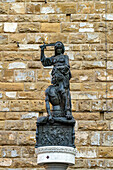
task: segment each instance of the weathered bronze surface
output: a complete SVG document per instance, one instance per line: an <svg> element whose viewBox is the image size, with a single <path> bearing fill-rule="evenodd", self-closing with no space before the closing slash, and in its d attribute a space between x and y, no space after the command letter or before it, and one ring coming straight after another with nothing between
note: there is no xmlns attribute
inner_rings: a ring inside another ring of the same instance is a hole
<svg viewBox="0 0 113 170"><path fill-rule="evenodd" d="M51 85L46 89L45 93L46 97L45 100L46 104L46 108L48 115L48 117L41 117L37 119L37 127L36 138L37 144L36 142L36 147L43 146L57 145L64 146L73 146L74 148L74 127L75 121L72 115L71 104L71 99L70 92L69 81L71 78L71 74L70 70L69 59L67 55L64 55L65 49L65 48L62 42L59 41L54 44L45 44L41 46L40 45L41 51L41 55L40 59L44 67L53 65L53 68L51 73L52 79L51 81L52 85ZM46 58L44 54L44 50L47 46L54 46L55 48L55 54L51 57L50 58ZM52 105L52 112L50 109L50 102Z"/></svg>

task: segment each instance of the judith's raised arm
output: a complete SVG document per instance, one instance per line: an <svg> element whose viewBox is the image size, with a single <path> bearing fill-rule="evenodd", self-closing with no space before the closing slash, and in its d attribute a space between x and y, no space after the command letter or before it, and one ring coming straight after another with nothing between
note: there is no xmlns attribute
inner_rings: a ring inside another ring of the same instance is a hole
<svg viewBox="0 0 113 170"><path fill-rule="evenodd" d="M40 60L43 66L51 66L52 64L52 57L48 58L45 57L44 53L45 45L41 46L41 53Z"/></svg>

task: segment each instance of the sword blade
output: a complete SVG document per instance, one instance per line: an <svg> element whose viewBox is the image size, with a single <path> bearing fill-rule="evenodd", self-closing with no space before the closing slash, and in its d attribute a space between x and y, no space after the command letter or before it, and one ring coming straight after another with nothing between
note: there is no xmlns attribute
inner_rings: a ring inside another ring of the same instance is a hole
<svg viewBox="0 0 113 170"><path fill-rule="evenodd" d="M45 44L45 46L55 46L55 43L51 43L49 44Z"/></svg>

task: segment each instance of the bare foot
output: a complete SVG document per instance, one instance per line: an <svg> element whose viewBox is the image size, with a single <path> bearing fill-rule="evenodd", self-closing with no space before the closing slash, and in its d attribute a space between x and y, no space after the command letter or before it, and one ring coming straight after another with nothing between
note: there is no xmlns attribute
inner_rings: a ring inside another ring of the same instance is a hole
<svg viewBox="0 0 113 170"><path fill-rule="evenodd" d="M54 121L52 115L49 115L49 121L50 123L54 123Z"/></svg>

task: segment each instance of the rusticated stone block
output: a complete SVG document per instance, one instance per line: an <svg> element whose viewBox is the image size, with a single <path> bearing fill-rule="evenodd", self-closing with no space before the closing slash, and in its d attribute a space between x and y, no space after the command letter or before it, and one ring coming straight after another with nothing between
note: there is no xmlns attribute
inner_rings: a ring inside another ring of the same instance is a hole
<svg viewBox="0 0 113 170"><path fill-rule="evenodd" d="M112 21L113 19L113 14L111 13L112 14L107 14L107 17L104 13L102 17L103 20Z"/></svg>
<svg viewBox="0 0 113 170"><path fill-rule="evenodd" d="M20 113L20 119L23 120L35 120L39 117L39 113L37 112L27 112L29 113L24 112L22 113ZM36 129L36 126L35 127ZM32 128L32 127L31 126L31 128Z"/></svg>
<svg viewBox="0 0 113 170"><path fill-rule="evenodd" d="M4 130L5 125L5 121L0 121L0 130Z"/></svg>
<svg viewBox="0 0 113 170"><path fill-rule="evenodd" d="M10 3L10 8L9 13L14 15L15 14L25 14L25 4L23 3L12 3L11 5Z"/></svg>
<svg viewBox="0 0 113 170"><path fill-rule="evenodd" d="M89 148L85 147L77 147L76 149L76 153L77 152L75 157L78 158L96 158L97 156L97 148L93 147L95 148L87 147Z"/></svg>
<svg viewBox="0 0 113 170"><path fill-rule="evenodd" d="M26 23L22 24L19 24L18 27L18 31L21 32L39 32L40 27L39 23Z"/></svg>
<svg viewBox="0 0 113 170"><path fill-rule="evenodd" d="M82 66L81 65L82 69L90 69L93 68L91 69L96 68L105 68L106 67L105 62L106 61L83 61Z"/></svg>
<svg viewBox="0 0 113 170"><path fill-rule="evenodd" d="M70 87L71 91L81 91L81 83L70 83Z"/></svg>
<svg viewBox="0 0 113 170"><path fill-rule="evenodd" d="M80 71L76 70L73 69L71 72L72 72L72 77L70 81L75 83L76 81L76 83L87 82L93 82L94 80L94 71L92 70L88 71L90 70L78 70Z"/></svg>
<svg viewBox="0 0 113 170"><path fill-rule="evenodd" d="M79 2L78 5L77 10L77 14L93 14L94 12L94 3L92 2L87 1L85 2L81 2L83 3Z"/></svg>
<svg viewBox="0 0 113 170"><path fill-rule="evenodd" d="M8 42L8 35L0 35L0 44L7 44ZM1 29L2 29L2 28L1 27ZM0 30L0 32L1 32L1 31Z"/></svg>
<svg viewBox="0 0 113 170"><path fill-rule="evenodd" d="M48 22L49 18L49 16L44 14L40 15L31 15L32 17L31 21L32 20L34 22Z"/></svg>
<svg viewBox="0 0 113 170"><path fill-rule="evenodd" d="M106 77L106 71L104 70L97 70L95 73L95 78L96 80L94 81L102 81L100 82L104 81L105 83L106 80L109 81L113 81L113 74L112 70L108 70L108 74L107 72L108 76L107 74L107 80ZM110 66L109 65L109 67L110 67Z"/></svg>
<svg viewBox="0 0 113 170"><path fill-rule="evenodd" d="M33 52L16 52L18 53L12 52L4 52L3 55L4 60L7 61L15 61L16 60L21 61L19 60L23 61L21 60L26 61L31 61L34 56L35 58L35 53ZM8 72L10 72L9 69Z"/></svg>
<svg viewBox="0 0 113 170"><path fill-rule="evenodd" d="M81 14L83 15L79 14L72 14L71 17L71 21L73 22L75 22L79 21L77 22L82 21L88 21L88 15L86 14Z"/></svg>
<svg viewBox="0 0 113 170"><path fill-rule="evenodd" d="M82 51L89 51L91 49L89 45L81 45Z"/></svg>
<svg viewBox="0 0 113 170"><path fill-rule="evenodd" d="M26 4L26 13L30 13L28 14L33 13L35 12L35 5L31 3L30 4Z"/></svg>
<svg viewBox="0 0 113 170"><path fill-rule="evenodd" d="M99 14L89 14L88 17L88 21L93 21L91 22L95 21L93 22L97 21L100 21L101 19L101 15Z"/></svg>
<svg viewBox="0 0 113 170"><path fill-rule="evenodd" d="M106 120L111 120L112 122L113 118L113 112L105 112L104 117Z"/></svg>
<svg viewBox="0 0 113 170"><path fill-rule="evenodd" d="M19 70L15 70L15 81L18 82L34 82L35 80L35 74L36 74L34 70L23 70L25 71Z"/></svg>
<svg viewBox="0 0 113 170"><path fill-rule="evenodd" d="M32 158L32 161L31 158L14 158L12 162L12 167L15 168L13 167L22 168L28 167L26 168L32 168L36 167L37 168L38 167L37 164L37 158ZM39 167L39 168L40 168L41 167Z"/></svg>
<svg viewBox="0 0 113 170"><path fill-rule="evenodd" d="M4 47L6 51L17 51L17 44L8 44L6 45L0 45L0 51L4 51Z"/></svg>
<svg viewBox="0 0 113 170"><path fill-rule="evenodd" d="M33 68L40 69L42 67L40 62L35 62L37 61L33 62L29 62L28 64L28 68Z"/></svg>
<svg viewBox="0 0 113 170"><path fill-rule="evenodd" d="M20 50L27 51L32 51L33 50L34 51L39 50L39 45L35 44L20 44L19 47Z"/></svg>
<svg viewBox="0 0 113 170"><path fill-rule="evenodd" d="M64 14L55 15L57 14L52 14L50 15L49 16L49 22L54 23L58 23L67 21L66 20L66 15Z"/></svg>
<svg viewBox="0 0 113 170"><path fill-rule="evenodd" d="M72 167L78 168L82 168L86 167L86 160L82 159L77 159L76 157L75 161L75 165Z"/></svg>
<svg viewBox="0 0 113 170"><path fill-rule="evenodd" d="M79 132L75 133L75 142L76 146L83 145L88 145L89 143L89 132L81 131L83 132L77 131Z"/></svg>
<svg viewBox="0 0 113 170"><path fill-rule="evenodd" d="M0 120L4 120L6 117L6 113L5 112L1 112L0 115Z"/></svg>
<svg viewBox="0 0 113 170"><path fill-rule="evenodd" d="M35 148L32 146L24 146L24 148L23 146L21 150L22 152L22 157L25 158L29 158L33 157L31 158L35 157Z"/></svg>
<svg viewBox="0 0 113 170"><path fill-rule="evenodd" d="M0 158L0 166L3 167L8 167L9 165L9 168L12 164L12 159L8 158Z"/></svg>
<svg viewBox="0 0 113 170"><path fill-rule="evenodd" d="M105 44L101 45L102 44L99 44L95 45L91 45L90 49L92 50L90 51L96 51L94 50L99 51L105 51Z"/></svg>
<svg viewBox="0 0 113 170"><path fill-rule="evenodd" d="M95 32L104 32L106 27L105 23L103 22L99 23L94 23L94 26Z"/></svg>
<svg viewBox="0 0 113 170"><path fill-rule="evenodd" d="M0 14L8 14L9 6L9 4L8 3L4 3L0 2Z"/></svg>
<svg viewBox="0 0 113 170"><path fill-rule="evenodd" d="M4 100L1 100L0 103L0 111L9 111L9 102Z"/></svg>
<svg viewBox="0 0 113 170"><path fill-rule="evenodd" d="M20 119L20 113L18 112L6 112L6 119L9 120L16 120Z"/></svg>
<svg viewBox="0 0 113 170"><path fill-rule="evenodd" d="M62 23L61 26L61 32L78 32L79 27L78 23L74 23L70 22L68 23L67 21L66 23Z"/></svg>
<svg viewBox="0 0 113 170"><path fill-rule="evenodd" d="M17 146L10 146L6 147L8 146L3 146L1 149L1 154L3 158L16 158L21 157L21 148Z"/></svg>
<svg viewBox="0 0 113 170"><path fill-rule="evenodd" d="M8 70L9 69L23 69L27 67L26 64L27 63L21 62L13 62L9 63L5 63L5 64Z"/></svg>
<svg viewBox="0 0 113 170"><path fill-rule="evenodd" d="M60 32L60 23L41 23L41 32L51 32L55 33L56 32Z"/></svg>
<svg viewBox="0 0 113 170"><path fill-rule="evenodd" d="M7 120L5 123L5 129L8 130L12 130L10 131L16 130L14 131L23 130L29 130L24 128L25 124L24 126L24 121L14 120Z"/></svg>
<svg viewBox="0 0 113 170"><path fill-rule="evenodd" d="M25 84L25 90L30 91L37 90L42 91L40 90L45 91L50 84L48 83L46 83L42 81L41 82L33 83L32 84L28 83Z"/></svg>
<svg viewBox="0 0 113 170"><path fill-rule="evenodd" d="M14 71L12 70L5 69L2 76L4 77L2 77L4 82L13 82L14 80ZM7 84L6 85L7 87ZM17 86L18 86L18 85L17 84Z"/></svg>
<svg viewBox="0 0 113 170"><path fill-rule="evenodd" d="M29 106L30 108L29 104L29 101L23 100L24 101L16 100L12 100L14 101L10 101L10 111L29 111Z"/></svg>
<svg viewBox="0 0 113 170"><path fill-rule="evenodd" d="M75 62L71 61L70 60L70 64L71 68L77 70L81 69L82 62L80 61L73 61Z"/></svg>
<svg viewBox="0 0 113 170"><path fill-rule="evenodd" d="M4 23L4 32L16 32L17 28L17 23Z"/></svg>
<svg viewBox="0 0 113 170"><path fill-rule="evenodd" d="M102 146L113 146L113 132L102 132Z"/></svg>
<svg viewBox="0 0 113 170"><path fill-rule="evenodd" d="M113 147L99 147L98 150L98 157L108 158L112 158L113 156Z"/></svg>
<svg viewBox="0 0 113 170"><path fill-rule="evenodd" d="M93 146L97 146L101 144L101 132L97 132L99 131L95 132L91 132L90 137L90 144Z"/></svg>
<svg viewBox="0 0 113 170"><path fill-rule="evenodd" d="M91 121L79 121L78 124L78 129L83 130L100 130L98 131L105 130L103 131L109 130L109 122L103 121L95 121L97 122Z"/></svg>
<svg viewBox="0 0 113 170"><path fill-rule="evenodd" d="M67 35L64 33L53 33L49 35L50 42L55 42L59 41L60 38L60 42L61 41L65 43L67 43L68 35Z"/></svg>
<svg viewBox="0 0 113 170"><path fill-rule="evenodd" d="M82 83L81 86L83 87L81 87L83 91L101 91L101 90L105 92L106 88L106 83L104 82L95 82L91 83L87 82L89 83Z"/></svg>
<svg viewBox="0 0 113 170"><path fill-rule="evenodd" d="M51 69L44 69L46 70L42 69L44 70L38 70L37 73L37 80L40 81L44 81L50 83L51 78L50 77Z"/></svg>
<svg viewBox="0 0 113 170"><path fill-rule="evenodd" d="M72 2L68 3L58 3L56 7L56 12L59 13L72 14L76 13L76 3L70 3Z"/></svg>
<svg viewBox="0 0 113 170"><path fill-rule="evenodd" d="M26 13L30 13L33 14L34 13L39 14L40 12L40 4L34 3L30 3L26 5Z"/></svg>
<svg viewBox="0 0 113 170"><path fill-rule="evenodd" d="M106 7L106 3L104 2L98 2L98 0L95 4L95 13L105 13ZM109 1L107 4L107 10L108 14L110 12L109 9L110 11L109 6Z"/></svg>
<svg viewBox="0 0 113 170"><path fill-rule="evenodd" d="M91 43L99 43L100 41L100 34L96 33L88 33L87 32L86 37L87 35L86 42Z"/></svg>
<svg viewBox="0 0 113 170"><path fill-rule="evenodd" d="M1 131L0 134L0 141L1 145L17 145L17 141L18 133L16 132L11 132L5 131L5 134L4 131Z"/></svg>
<svg viewBox="0 0 113 170"><path fill-rule="evenodd" d="M48 43L49 37L51 35L47 34L44 33L45 34L41 33L28 33L27 36L27 43L30 44L41 43L46 42L44 43ZM38 46L38 45L37 44L37 46Z"/></svg>
<svg viewBox="0 0 113 170"><path fill-rule="evenodd" d="M5 98L8 99L17 99L17 92L6 92L5 94Z"/></svg>
<svg viewBox="0 0 113 170"><path fill-rule="evenodd" d="M24 89L24 85L21 83L0 83L0 90L7 91L20 91Z"/></svg>
<svg viewBox="0 0 113 170"><path fill-rule="evenodd" d="M50 3L52 4L46 3L47 4L42 3L44 4L42 5L40 13L43 14L54 14L56 10L55 9L55 4Z"/></svg>
<svg viewBox="0 0 113 170"><path fill-rule="evenodd" d="M101 168L105 168L106 166L107 160L105 159L90 159L86 161L88 162L88 168L96 168L94 167L98 168L96 167Z"/></svg>
<svg viewBox="0 0 113 170"><path fill-rule="evenodd" d="M18 145L35 145L35 141L36 143L35 138L35 132L31 132L27 131L28 132L19 132L18 135L19 135L18 140Z"/></svg>
<svg viewBox="0 0 113 170"><path fill-rule="evenodd" d="M105 165L109 168L113 168L113 160L111 159L107 159L107 165Z"/></svg>
<svg viewBox="0 0 113 170"><path fill-rule="evenodd" d="M106 111L106 100L98 100L96 101L96 100L91 102L93 103L90 105L92 105L91 108L92 111ZM108 111L112 111L113 110L112 107L112 100L108 100L108 109L107 107Z"/></svg>
<svg viewBox="0 0 113 170"><path fill-rule="evenodd" d="M82 33L87 32L94 32L94 25L91 23L87 23L83 22L85 23L80 23L79 33L80 32L84 32Z"/></svg>
<svg viewBox="0 0 113 170"><path fill-rule="evenodd" d="M0 21L1 22L7 22L8 20L8 16L3 14L1 14ZM1 9L0 8L0 10L1 10Z"/></svg>
<svg viewBox="0 0 113 170"><path fill-rule="evenodd" d="M38 99L36 100L45 99L45 94L44 96L45 92L43 91L40 91L36 92L18 92L18 98L21 99L32 100L30 99L35 100Z"/></svg>
<svg viewBox="0 0 113 170"><path fill-rule="evenodd" d="M87 99L85 100L91 99L89 100L94 100L98 99L98 92L71 92L71 98L75 100L76 99L83 100Z"/></svg>
<svg viewBox="0 0 113 170"><path fill-rule="evenodd" d="M86 34L80 33L76 33L74 34L70 34L69 38L69 42L73 44L75 43L76 44L81 43L79 44L87 42L86 41Z"/></svg>
<svg viewBox="0 0 113 170"><path fill-rule="evenodd" d="M27 15L19 14L17 15L9 15L8 17L10 22L31 22L32 20L32 16L31 15Z"/></svg>
<svg viewBox="0 0 113 170"><path fill-rule="evenodd" d="M100 113L93 113L87 112L83 113L85 112L81 113L82 112L78 113L74 113L73 111L73 115L76 121L77 120L99 120L100 118Z"/></svg>
<svg viewBox="0 0 113 170"><path fill-rule="evenodd" d="M45 104L44 100L31 100L30 103L30 110L33 111L45 111Z"/></svg>
<svg viewBox="0 0 113 170"><path fill-rule="evenodd" d="M22 33L18 34L18 33L14 34L9 35L9 42L12 43L17 43L19 40L19 43L25 43L26 41L26 34Z"/></svg>

